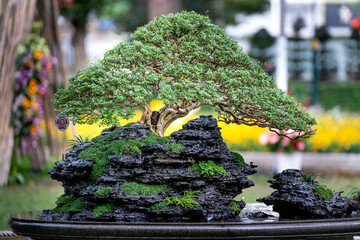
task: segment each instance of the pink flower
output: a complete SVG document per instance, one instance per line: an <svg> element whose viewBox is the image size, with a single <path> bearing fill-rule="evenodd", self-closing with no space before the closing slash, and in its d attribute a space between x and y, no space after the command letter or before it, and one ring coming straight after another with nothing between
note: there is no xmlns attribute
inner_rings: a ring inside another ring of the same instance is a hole
<svg viewBox="0 0 360 240"><path fill-rule="evenodd" d="M269 140L268 133L262 133L259 137L259 141L261 145L267 145Z"/></svg>
<svg viewBox="0 0 360 240"><path fill-rule="evenodd" d="M281 142L281 146L284 147L286 147L290 145L291 141L289 138L285 137L284 136Z"/></svg>
<svg viewBox="0 0 360 240"><path fill-rule="evenodd" d="M275 133L271 133L269 139L269 143L271 144L275 144L280 140L280 136Z"/></svg>
<svg viewBox="0 0 360 240"><path fill-rule="evenodd" d="M293 142L293 144L295 148L296 149L300 151L303 151L305 148L305 143L302 141L297 141Z"/></svg>

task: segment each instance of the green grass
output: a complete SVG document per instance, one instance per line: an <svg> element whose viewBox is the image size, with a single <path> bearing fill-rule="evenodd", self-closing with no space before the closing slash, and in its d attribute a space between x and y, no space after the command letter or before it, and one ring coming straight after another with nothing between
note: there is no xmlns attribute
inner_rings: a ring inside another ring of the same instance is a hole
<svg viewBox="0 0 360 240"><path fill-rule="evenodd" d="M51 180L39 180L41 181L36 181L34 186L29 186L29 184L18 186L10 187L6 186L4 187L0 187L0 230L10 230L10 227L8 225L8 221L11 215L17 213L35 210L52 209L56 206L55 201L64 193L61 184Z"/></svg>

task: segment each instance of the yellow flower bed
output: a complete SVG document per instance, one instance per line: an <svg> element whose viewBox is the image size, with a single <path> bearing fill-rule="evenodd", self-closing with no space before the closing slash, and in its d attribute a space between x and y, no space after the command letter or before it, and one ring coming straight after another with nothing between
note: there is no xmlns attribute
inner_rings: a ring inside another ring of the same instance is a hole
<svg viewBox="0 0 360 240"><path fill-rule="evenodd" d="M316 135L307 140L307 151L316 152L322 152L327 151L334 152L349 151L352 146L360 146L360 115L337 119L330 115L324 115L317 118L319 125L314 127L317 129ZM223 137L225 141L233 151L240 150L255 151L253 150L263 149L259 142L259 137L266 129L255 126L251 127L244 125L240 125L232 124L228 125L222 122L219 122L219 126ZM104 127L100 127L96 124L91 125L83 124L78 124L73 127L69 127L66 133L68 139L72 139L74 135L78 136L87 137L90 139L100 134ZM199 116L199 111L194 110L188 116L178 119L169 126L164 135L168 136L173 132L177 131L182 128L182 125ZM122 126L130 122L134 122L139 120L141 116L141 111L137 110L133 119L127 120L120 120ZM150 103L151 110L158 110L163 106L162 101L159 100L155 100ZM255 149L254 145L256 145L260 148ZM75 133L71 130L75 128Z"/></svg>
<svg viewBox="0 0 360 240"><path fill-rule="evenodd" d="M326 115L318 118L319 125L316 127L317 131L315 135L309 140L310 150L311 152L326 151L330 150L333 152L339 152L343 150L349 151L352 145L360 145L360 116L347 117L340 119L336 119L330 115Z"/></svg>

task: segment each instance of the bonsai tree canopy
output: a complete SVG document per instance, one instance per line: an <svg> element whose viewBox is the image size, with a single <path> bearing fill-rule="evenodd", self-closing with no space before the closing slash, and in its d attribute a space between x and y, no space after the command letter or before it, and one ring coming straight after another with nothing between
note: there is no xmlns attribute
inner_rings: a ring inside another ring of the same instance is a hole
<svg viewBox="0 0 360 240"><path fill-rule="evenodd" d="M268 75L246 54L242 50L236 42L225 34L223 29L211 23L209 17L200 15L194 12L184 12L166 15L156 18L148 24L137 29L132 35L133 40L121 42L113 49L106 52L104 58L84 69L78 71L76 75L70 78L68 87L59 90L55 96L54 103L57 109L70 117L77 123L93 123L98 122L104 125L118 125L118 118L129 119L133 117L135 108L141 108L143 112L139 123L149 126L151 131L162 137L168 125L178 118L186 116L190 111L205 105L213 106L218 113L218 120L227 123L245 124L251 126L266 127L283 135L285 131L292 130L297 134L291 134L290 138L295 139L312 136L315 132L311 127L317 123L300 104L292 97L285 94L282 90L278 89L272 77ZM158 111L151 111L149 104L152 99L161 99L166 106Z"/></svg>

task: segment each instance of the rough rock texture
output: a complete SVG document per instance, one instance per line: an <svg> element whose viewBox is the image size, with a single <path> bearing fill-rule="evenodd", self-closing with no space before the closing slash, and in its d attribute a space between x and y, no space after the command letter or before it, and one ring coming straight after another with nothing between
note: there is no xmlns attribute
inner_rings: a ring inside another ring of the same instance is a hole
<svg viewBox="0 0 360 240"><path fill-rule="evenodd" d="M54 219L81 221L196 221L222 220L235 218L238 214L239 210L245 208L245 203L232 201L234 197L241 193L243 189L255 185L246 176L256 172L254 165L240 164L236 159L235 155L228 150L226 145L223 141L216 120L210 116L201 116L200 118L190 121L184 125L183 129L171 135L172 144L180 144L184 146L179 152L172 152L167 144L161 144L145 145L140 147L141 154L134 154L118 156L108 156L108 167L96 181L91 181L90 176L94 159L79 159L78 154L94 143L84 143L73 147L63 161L59 161L54 168L49 171L52 178L62 182L65 189L65 197L84 200L83 208L62 212L51 210L44 210L42 215L44 219ZM133 182L150 185L165 185L169 188L154 195L136 194L128 194L120 189L121 184ZM114 135L114 141L118 139L135 141L133 139L140 141L147 137L149 129L141 125L135 124L129 127L121 127ZM200 205L189 207L184 207L179 204L168 204L165 208L154 210L153 206L160 203L164 203L165 198L177 197L181 198L188 191L199 191L193 199ZM200 170L195 170L191 167L201 161L210 161L224 168L227 174L223 175L217 173L213 175L202 174ZM98 206L107 206L111 205L110 210L102 214L93 214ZM108 188L108 192L105 196L101 196L96 192L101 189Z"/></svg>
<svg viewBox="0 0 360 240"><path fill-rule="evenodd" d="M270 195L264 198L256 199L260 202L263 202L267 205L273 205L273 210L279 213L281 218L288 218L292 219L297 218L333 218L357 215L360 213L360 207L359 202L340 196L341 192L335 191L329 200L325 200L320 194L316 193L316 188L314 188L320 184L316 181L310 182L305 182L300 179L303 173L299 170L293 169L287 169L280 173L275 175L274 180L270 180L267 182L271 183L271 187L277 190Z"/></svg>

